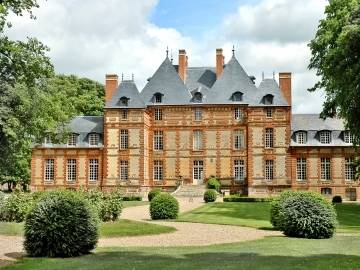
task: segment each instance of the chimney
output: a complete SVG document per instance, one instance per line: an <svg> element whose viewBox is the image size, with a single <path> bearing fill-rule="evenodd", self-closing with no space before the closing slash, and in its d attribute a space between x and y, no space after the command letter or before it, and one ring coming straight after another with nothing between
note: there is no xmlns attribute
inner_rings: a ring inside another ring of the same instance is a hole
<svg viewBox="0 0 360 270"><path fill-rule="evenodd" d="M186 80L186 76L188 64L188 57L187 57L185 49L180 49L179 52L178 67L178 71L179 77L183 80L184 84Z"/></svg>
<svg viewBox="0 0 360 270"><path fill-rule="evenodd" d="M113 96L114 92L118 86L118 76L115 74L106 74L105 91L105 100L106 102L111 100L112 96Z"/></svg>
<svg viewBox="0 0 360 270"><path fill-rule="evenodd" d="M216 78L218 79L221 75L223 71L224 63L223 49L221 48L217 48L216 51Z"/></svg>
<svg viewBox="0 0 360 270"><path fill-rule="evenodd" d="M283 95L290 106L292 105L291 94L292 89L291 82L291 76L292 76L291 72L280 72L279 75L279 86L281 90Z"/></svg>

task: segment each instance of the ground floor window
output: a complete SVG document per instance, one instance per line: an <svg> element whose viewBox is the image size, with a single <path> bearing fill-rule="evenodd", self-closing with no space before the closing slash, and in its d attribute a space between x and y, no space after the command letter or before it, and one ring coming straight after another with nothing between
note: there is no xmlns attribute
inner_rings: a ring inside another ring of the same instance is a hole
<svg viewBox="0 0 360 270"><path fill-rule="evenodd" d="M351 181L355 179L355 168L353 164L354 160L355 159L348 157L350 158L345 158L345 180Z"/></svg>
<svg viewBox="0 0 360 270"><path fill-rule="evenodd" d="M77 173L77 164L76 159L68 159L67 162L67 181L71 182L76 181Z"/></svg>
<svg viewBox="0 0 360 270"><path fill-rule="evenodd" d="M196 180L202 180L203 178L203 161L201 160L195 160L193 163L193 179Z"/></svg>
<svg viewBox="0 0 360 270"><path fill-rule="evenodd" d="M245 169L244 160L234 160L234 177L235 181L244 181L245 177Z"/></svg>
<svg viewBox="0 0 360 270"><path fill-rule="evenodd" d="M89 162L89 181L98 181L99 175L99 163L98 159L90 159Z"/></svg>
<svg viewBox="0 0 360 270"><path fill-rule="evenodd" d="M345 191L346 198L351 201L356 201L357 197L356 190L356 188L347 188Z"/></svg>
<svg viewBox="0 0 360 270"><path fill-rule="evenodd" d="M306 158L297 158L297 180L306 180Z"/></svg>
<svg viewBox="0 0 360 270"><path fill-rule="evenodd" d="M321 180L327 180L325 181L331 180L331 167L330 158L321 158Z"/></svg>
<svg viewBox="0 0 360 270"><path fill-rule="evenodd" d="M128 181L128 161L124 160L121 160L120 163L120 180L126 181L127 179Z"/></svg>
<svg viewBox="0 0 360 270"><path fill-rule="evenodd" d="M332 189L330 188L321 188L321 194L326 195L331 195L332 193Z"/></svg>
<svg viewBox="0 0 360 270"><path fill-rule="evenodd" d="M46 159L45 162L45 167L44 180L47 181L53 181L54 179L54 159Z"/></svg>
<svg viewBox="0 0 360 270"><path fill-rule="evenodd" d="M273 180L274 176L274 161L272 160L266 160L265 165L265 179L270 181Z"/></svg>

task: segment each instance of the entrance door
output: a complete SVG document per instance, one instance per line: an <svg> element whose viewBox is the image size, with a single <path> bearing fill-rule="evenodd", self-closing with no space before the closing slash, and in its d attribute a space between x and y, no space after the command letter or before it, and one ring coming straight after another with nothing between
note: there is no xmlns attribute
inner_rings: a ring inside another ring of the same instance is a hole
<svg viewBox="0 0 360 270"><path fill-rule="evenodd" d="M356 201L357 196L356 195L356 188L347 188L346 191L346 196L348 200L352 201Z"/></svg>
<svg viewBox="0 0 360 270"><path fill-rule="evenodd" d="M204 175L203 166L203 161L201 160L194 160L193 165L193 184L202 184L203 182L203 173Z"/></svg>

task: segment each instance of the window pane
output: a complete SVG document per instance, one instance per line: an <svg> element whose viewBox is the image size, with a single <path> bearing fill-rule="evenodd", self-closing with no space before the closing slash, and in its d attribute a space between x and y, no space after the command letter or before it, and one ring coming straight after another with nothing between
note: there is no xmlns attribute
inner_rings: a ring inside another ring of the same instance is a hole
<svg viewBox="0 0 360 270"><path fill-rule="evenodd" d="M202 148L202 131L200 130L195 130L193 133L193 149L196 150L201 150Z"/></svg>
<svg viewBox="0 0 360 270"><path fill-rule="evenodd" d="M89 162L89 181L97 181L99 176L99 163L98 159L90 159Z"/></svg>
<svg viewBox="0 0 360 270"><path fill-rule="evenodd" d="M120 149L128 149L128 130L121 130L120 133Z"/></svg>
<svg viewBox="0 0 360 270"><path fill-rule="evenodd" d="M48 181L53 181L54 179L54 159L46 159L45 162L45 173L44 175L45 179L43 180Z"/></svg>
<svg viewBox="0 0 360 270"><path fill-rule="evenodd" d="M273 180L273 160L266 160L265 169L265 179L268 180Z"/></svg>
<svg viewBox="0 0 360 270"><path fill-rule="evenodd" d="M265 131L265 147L268 148L272 148L273 146L273 129L271 128L266 128Z"/></svg>
<svg viewBox="0 0 360 270"><path fill-rule="evenodd" d="M76 181L77 173L77 168L76 159L68 159L67 162L67 181Z"/></svg>

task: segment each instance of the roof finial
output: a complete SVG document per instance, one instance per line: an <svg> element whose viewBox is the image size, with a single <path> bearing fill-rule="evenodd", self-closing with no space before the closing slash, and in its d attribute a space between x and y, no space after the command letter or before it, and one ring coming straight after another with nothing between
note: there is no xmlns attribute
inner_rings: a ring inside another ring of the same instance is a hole
<svg viewBox="0 0 360 270"><path fill-rule="evenodd" d="M132 80L134 83L134 73L132 73Z"/></svg>
<svg viewBox="0 0 360 270"><path fill-rule="evenodd" d="M170 58L172 64L173 62L173 53L171 48L170 54L171 60Z"/></svg>
<svg viewBox="0 0 360 270"><path fill-rule="evenodd" d="M168 54L169 52L168 47L167 45L166 54L167 59L168 58Z"/></svg>
<svg viewBox="0 0 360 270"><path fill-rule="evenodd" d="M263 81L265 77L264 72L263 70L262 72L262 79Z"/></svg>
<svg viewBox="0 0 360 270"><path fill-rule="evenodd" d="M235 48L233 44L232 51L232 55L235 56Z"/></svg>
<svg viewBox="0 0 360 270"><path fill-rule="evenodd" d="M124 74L122 72L122 77L121 81L123 82L124 78Z"/></svg>

